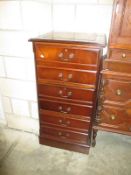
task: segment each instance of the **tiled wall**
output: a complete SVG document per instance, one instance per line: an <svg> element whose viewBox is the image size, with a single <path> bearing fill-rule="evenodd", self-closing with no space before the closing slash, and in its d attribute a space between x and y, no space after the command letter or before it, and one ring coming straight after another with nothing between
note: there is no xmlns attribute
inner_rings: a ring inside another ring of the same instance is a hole
<svg viewBox="0 0 131 175"><path fill-rule="evenodd" d="M1 0L0 3L0 95L6 123L7 123L8 127L19 129L35 133L38 133L38 113L37 106L36 89L35 76L34 61L31 43L27 42L29 38L51 30L60 31L72 31L89 32L93 32L106 33L108 37L110 22L112 6L112 0L16 0ZM4 118L0 116L1 120L0 121L4 120Z"/></svg>

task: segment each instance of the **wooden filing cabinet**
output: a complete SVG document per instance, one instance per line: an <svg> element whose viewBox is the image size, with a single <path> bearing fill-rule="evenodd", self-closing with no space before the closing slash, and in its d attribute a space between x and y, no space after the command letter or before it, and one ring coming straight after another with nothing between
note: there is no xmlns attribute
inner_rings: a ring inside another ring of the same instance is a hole
<svg viewBox="0 0 131 175"><path fill-rule="evenodd" d="M71 33L50 33L37 38L30 39L33 43L33 48L35 56L36 69L37 85L38 99L39 107L40 129L40 134L39 139L41 144L43 144L55 147L76 151L83 153L88 153L90 147L94 142L93 123L94 117L96 112L97 96L98 91L99 75L101 66L102 56L103 47L105 47L105 36L101 35L95 35Z"/></svg>
<svg viewBox="0 0 131 175"><path fill-rule="evenodd" d="M131 135L131 12L131 0L114 0L112 20L109 41L109 46L107 59L105 60L104 65L102 72L101 95L101 97L99 101L99 105L98 109L97 120L96 118L98 124L95 128L118 133L124 134Z"/></svg>

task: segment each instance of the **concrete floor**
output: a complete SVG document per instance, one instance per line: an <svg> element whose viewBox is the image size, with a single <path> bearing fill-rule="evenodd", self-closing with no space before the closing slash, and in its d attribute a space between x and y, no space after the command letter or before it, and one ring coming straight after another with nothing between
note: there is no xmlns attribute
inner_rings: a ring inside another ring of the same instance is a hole
<svg viewBox="0 0 131 175"><path fill-rule="evenodd" d="M37 136L29 133L21 132L13 130L6 128L0 127L0 175L131 175L131 137L114 134L103 132L99 132L97 139L97 144L95 148L91 148L89 155L86 155L78 153L63 150L49 147L47 146L39 145Z"/></svg>

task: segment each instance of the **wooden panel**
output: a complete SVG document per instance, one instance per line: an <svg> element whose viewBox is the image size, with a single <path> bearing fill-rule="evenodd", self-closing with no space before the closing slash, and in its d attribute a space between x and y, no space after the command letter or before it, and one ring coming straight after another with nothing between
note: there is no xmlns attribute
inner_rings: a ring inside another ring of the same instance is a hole
<svg viewBox="0 0 131 175"><path fill-rule="evenodd" d="M58 68L48 67L42 67L38 66L37 69L37 73L38 79L42 79L57 80L63 82L71 82L76 83L91 84L95 84L96 82L96 72L94 71L86 71L70 70Z"/></svg>
<svg viewBox="0 0 131 175"><path fill-rule="evenodd" d="M118 72L122 73L131 74L131 61L130 63L128 62L124 62L116 61L108 59L106 59L104 63L104 69L106 69L110 71Z"/></svg>
<svg viewBox="0 0 131 175"><path fill-rule="evenodd" d="M110 49L109 58L114 60L125 61L131 61L131 51L130 50L116 49Z"/></svg>
<svg viewBox="0 0 131 175"><path fill-rule="evenodd" d="M68 99L68 100L70 99L82 101L88 101L92 103L93 103L94 94L94 90L92 89L79 89L71 88L67 86L62 86L50 85L42 84L38 84L39 97L43 96L58 97L62 99Z"/></svg>
<svg viewBox="0 0 131 175"><path fill-rule="evenodd" d="M42 110L40 112L40 122L42 125L45 124L49 124L53 126L60 126L64 128L67 128L71 130L75 130L82 131L87 133L89 129L90 124L90 120L89 119L87 120L83 120L79 118L79 119L74 116L73 118L71 115L66 115L54 113L52 114L50 111Z"/></svg>
<svg viewBox="0 0 131 175"><path fill-rule="evenodd" d="M131 1L129 0L115 0L114 3L113 14L111 27L110 38L110 47L121 48L131 49Z"/></svg>
<svg viewBox="0 0 131 175"><path fill-rule="evenodd" d="M40 136L43 137L46 135L48 136L48 135L52 137L52 138L56 138L62 141L63 139L63 141L67 140L68 142L68 140L73 143L73 142L76 143L87 144L88 142L88 134L77 132L72 131L63 129L64 128L59 127L55 128L56 127L51 127L44 125L42 125L44 126L40 128Z"/></svg>
<svg viewBox="0 0 131 175"><path fill-rule="evenodd" d="M71 63L86 64L97 64L98 60L98 52L94 50L82 49L66 47L62 47L60 46L56 47L52 45L53 46L46 44L48 45L46 45L42 43L37 43L35 44L36 54L36 59L41 59L43 61L48 61L67 62Z"/></svg>
<svg viewBox="0 0 131 175"><path fill-rule="evenodd" d="M44 99L40 98L42 99L39 99L39 105L40 109L42 109L54 111L62 113L71 114L81 115L86 116L91 116L92 114L92 108L93 108L92 106L82 105L78 104L80 105L77 104L64 102L62 101L57 101Z"/></svg>
<svg viewBox="0 0 131 175"><path fill-rule="evenodd" d="M100 126L106 127L113 128L117 130L117 129L123 131L131 131L131 127L130 123L131 119L131 114L127 113L128 110L122 107L117 107L114 105L112 106L104 105L102 110L100 114L100 118L101 118L99 125Z"/></svg>
<svg viewBox="0 0 131 175"><path fill-rule="evenodd" d="M105 102L106 100L111 101L122 102L124 103L130 99L131 99L131 81L122 81L116 80L108 79L107 78L106 83L104 87L104 92Z"/></svg>

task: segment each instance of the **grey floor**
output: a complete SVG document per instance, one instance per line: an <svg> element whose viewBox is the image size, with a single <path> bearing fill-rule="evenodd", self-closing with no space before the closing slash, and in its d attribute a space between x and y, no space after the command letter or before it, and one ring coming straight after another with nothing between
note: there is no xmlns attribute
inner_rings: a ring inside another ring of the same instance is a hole
<svg viewBox="0 0 131 175"><path fill-rule="evenodd" d="M47 146L39 145L37 136L29 133L21 132L13 130L6 128L0 127L0 175L131 175L131 137L119 135L120 134L114 134L103 132L99 132L97 138L97 144L95 148L91 148L89 155L86 155L78 153L63 150L49 147Z"/></svg>

